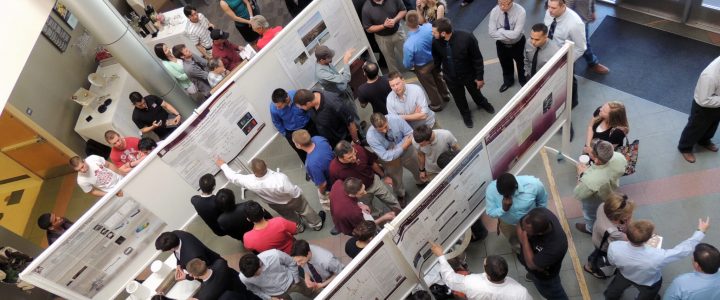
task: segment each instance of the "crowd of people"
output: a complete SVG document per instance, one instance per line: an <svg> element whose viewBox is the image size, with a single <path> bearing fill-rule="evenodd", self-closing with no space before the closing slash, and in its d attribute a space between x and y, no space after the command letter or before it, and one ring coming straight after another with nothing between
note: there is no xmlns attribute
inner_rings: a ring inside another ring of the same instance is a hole
<svg viewBox="0 0 720 300"><path fill-rule="evenodd" d="M250 161L252 174L240 174L219 158L212 158L230 182L251 191L278 216L274 217L255 200L238 201L231 189L215 189L215 177L209 173L199 178L200 193L190 200L200 217L217 236L228 236L240 241L247 250L234 271L225 260L190 233L179 230L161 233L154 244L157 250L171 252L177 259L176 280L202 280L196 299L290 299L290 292L315 297L345 267L332 252L295 237L308 227L319 232L332 217L331 233L351 236L344 249L352 259L367 246L383 224L395 219L410 199L405 187L404 170L410 171L413 183L422 190L462 148L451 131L443 129L436 113L453 100L466 127L474 127L472 111L467 103L466 91L481 111L494 115L495 109L481 91L485 86L483 57L474 34L453 28L444 0L353 0L363 26L378 47L390 72L381 77L379 64L368 60L361 67L367 80L355 89L351 87L350 61L355 49L345 51L339 65L333 65L335 50L320 44L314 51L316 61L315 76L322 90L275 88L268 102L272 123L298 155L315 190L308 195L284 173L272 170L261 158ZM624 104L615 100L598 107L588 123L583 151L590 161L578 163L574 197L581 202L584 222L574 224L578 231L592 236L593 249L583 269L597 279L613 278L605 293L606 299L619 299L625 289L634 285L640 292L639 299L656 299L662 284L662 268L693 253L694 273L679 276L666 291L665 299L709 299L720 296L712 287L720 282L720 251L702 241L710 221L700 219L694 235L668 251L645 244L653 238L654 226L650 220L633 220L634 202L618 192L619 178L626 173L627 157L616 151L630 131ZM489 184L486 190L486 215L498 220L497 232L505 237L539 293L547 299L568 299L559 276L562 263L568 249L568 239L555 214L548 207L547 191L538 177L505 173ZM574 58L583 57L591 71L608 74L587 42L587 25L595 19L594 0L549 0L545 18L525 32L526 16L524 8L511 0L500 0L489 14L488 33L495 42L502 73L501 94L517 83L525 85L568 40L574 42ZM196 45L155 45L156 54L181 87L200 102L210 95L210 89L243 61L237 52L248 46L261 50L283 27L272 27L258 12L253 0L221 0L219 4L248 44L240 47L228 41L229 34L216 27L192 6L186 6L187 35ZM106 194L156 146L154 139L122 136L111 129L104 136L112 147L110 162L97 155L71 158L70 164L78 173L78 183L84 192L100 197ZM439 269L444 285L470 299L532 299L527 289L508 276L508 262L501 256L487 253L483 274L458 274L461 268L448 262L440 245L430 242L432 253L439 257ZM698 97L679 148L687 161L694 162L691 150L694 143L718 151L710 140L718 124L696 119L711 114L703 103L717 103L718 74L718 59L705 70L715 79L703 83L704 94ZM143 134L153 132L162 140L182 121L176 109L160 97L133 92L129 97L135 108L132 119ZM47 231L51 243L73 223L52 213L42 215L37 224ZM285 0L293 17L312 1ZM363 108L370 104L373 112L368 120L360 119L355 98ZM577 83L573 79L572 107L577 106ZM309 203L316 195L322 210L316 211ZM409 83L405 76L414 74L420 84ZM488 232L483 228L474 240L482 239ZM196 47L202 56L193 55L188 47ZM423 291L409 297L425 300Z"/></svg>

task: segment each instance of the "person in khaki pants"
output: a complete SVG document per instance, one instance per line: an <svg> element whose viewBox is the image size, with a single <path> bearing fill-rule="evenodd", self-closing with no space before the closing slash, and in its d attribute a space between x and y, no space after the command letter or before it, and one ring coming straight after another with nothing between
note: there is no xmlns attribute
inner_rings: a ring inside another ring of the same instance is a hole
<svg viewBox="0 0 720 300"><path fill-rule="evenodd" d="M403 64L408 70L412 68L420 83L427 93L429 101L430 109L437 112L442 110L444 103L450 101L450 94L443 78L440 73L440 69L435 67L432 55L432 25L429 23L421 24L419 13L413 10L408 12L405 18L408 29L408 37L403 46Z"/></svg>
<svg viewBox="0 0 720 300"><path fill-rule="evenodd" d="M519 253L520 245L516 230L516 225L528 212L534 208L547 206L547 194L542 183L538 178L526 175L520 176L515 176L509 172L501 175L494 181L489 184L486 190L486 211L487 215L494 218L498 218L498 234L502 233L509 241L515 253Z"/></svg>

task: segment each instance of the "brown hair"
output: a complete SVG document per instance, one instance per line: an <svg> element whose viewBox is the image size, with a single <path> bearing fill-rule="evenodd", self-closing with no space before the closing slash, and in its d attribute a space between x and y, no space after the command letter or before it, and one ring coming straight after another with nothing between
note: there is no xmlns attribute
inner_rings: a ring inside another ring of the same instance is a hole
<svg viewBox="0 0 720 300"><path fill-rule="evenodd" d="M202 260L198 258L194 258L187 263L187 268L188 273L194 277L198 277L204 275L207 271L207 264Z"/></svg>
<svg viewBox="0 0 720 300"><path fill-rule="evenodd" d="M630 224L627 229L627 233L628 240L633 244L638 245L642 244L646 242L651 238L654 231L654 224L649 220L639 220L631 223Z"/></svg>
<svg viewBox="0 0 720 300"><path fill-rule="evenodd" d="M634 202L628 199L626 195L617 193L613 193L605 200L603 210L606 216L612 221L620 222L621 221L626 221L631 219L635 206Z"/></svg>
<svg viewBox="0 0 720 300"><path fill-rule="evenodd" d="M406 26L413 29L418 27L420 22L420 17L419 13L415 10L412 10L408 11L405 17Z"/></svg>
<svg viewBox="0 0 720 300"><path fill-rule="evenodd" d="M108 142L110 142L108 141L116 136L120 136L119 135L116 131L112 130L107 130L104 134L105 140Z"/></svg>
<svg viewBox="0 0 720 300"><path fill-rule="evenodd" d="M626 111L625 107L623 103L618 101L611 101L606 103L609 107L608 118L607 123L610 128L624 127L625 133L629 133L629 124L627 118ZM594 125L596 125L604 120L598 116L594 122Z"/></svg>
<svg viewBox="0 0 720 300"><path fill-rule="evenodd" d="M73 168L79 166L83 161L83 159L82 158L78 156L73 156L75 157L70 158L69 163Z"/></svg>

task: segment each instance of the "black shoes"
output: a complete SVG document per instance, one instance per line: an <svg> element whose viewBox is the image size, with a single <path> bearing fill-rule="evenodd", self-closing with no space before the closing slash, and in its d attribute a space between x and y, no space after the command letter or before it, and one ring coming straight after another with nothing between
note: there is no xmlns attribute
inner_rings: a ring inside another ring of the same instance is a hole
<svg viewBox="0 0 720 300"><path fill-rule="evenodd" d="M494 114L495 112L495 108L489 102L486 98L482 103L478 105L478 106L486 111L491 114Z"/></svg>
<svg viewBox="0 0 720 300"><path fill-rule="evenodd" d="M499 91L501 93L502 93L507 90L507 89L513 85L514 85L514 81L513 83L503 83L500 88Z"/></svg>
<svg viewBox="0 0 720 300"><path fill-rule="evenodd" d="M318 231L322 230L322 227L323 229L326 218L326 212L321 210L318 214L321 219L321 222L319 226L318 227L314 227L313 230Z"/></svg>
<svg viewBox="0 0 720 300"><path fill-rule="evenodd" d="M469 118L463 118L464 123L467 128L473 128L474 124L473 125L473 121L471 117L467 117Z"/></svg>

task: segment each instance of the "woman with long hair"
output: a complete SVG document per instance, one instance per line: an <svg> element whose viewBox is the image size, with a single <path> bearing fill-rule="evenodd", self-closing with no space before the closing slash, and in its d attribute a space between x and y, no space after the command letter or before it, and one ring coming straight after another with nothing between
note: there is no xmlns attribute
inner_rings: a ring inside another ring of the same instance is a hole
<svg viewBox="0 0 720 300"><path fill-rule="evenodd" d="M157 57L161 60L163 65L168 72L188 94L193 95L199 92L197 88L187 75L184 70L182 61L174 56L170 48L165 43L159 43L154 46L154 51Z"/></svg>
<svg viewBox="0 0 720 300"><path fill-rule="evenodd" d="M598 139L610 142L616 148L621 145L626 136L629 132L629 127L624 104L618 101L611 101L604 104L595 111L588 125L587 130L586 142L584 148L584 153L592 153L591 143L593 139Z"/></svg>
<svg viewBox="0 0 720 300"><path fill-rule="evenodd" d="M446 11L446 6L444 0L417 0L416 9L419 14L421 18L421 24L428 22L432 24L436 20L445 17Z"/></svg>
<svg viewBox="0 0 720 300"><path fill-rule="evenodd" d="M633 212L636 204L624 194L613 193L598 207L596 220L593 227L592 240L595 250L588 258L588 262L584 267L585 271L597 278L605 278L612 274L603 274L597 269L593 263L601 255L606 255L609 244L615 241L627 241L626 230L627 225L631 222Z"/></svg>

